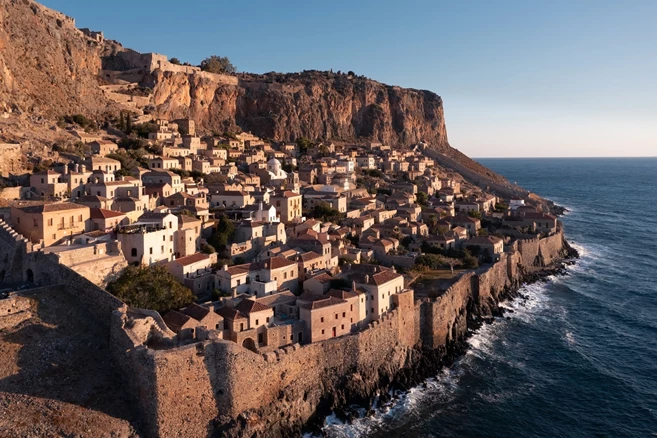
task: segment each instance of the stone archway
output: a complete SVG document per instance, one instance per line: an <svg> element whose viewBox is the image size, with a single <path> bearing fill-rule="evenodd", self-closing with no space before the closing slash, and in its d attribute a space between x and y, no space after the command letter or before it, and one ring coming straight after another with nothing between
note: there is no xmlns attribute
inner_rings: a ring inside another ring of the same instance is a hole
<svg viewBox="0 0 657 438"><path fill-rule="evenodd" d="M254 352L257 352L256 347L255 341L251 338L245 338L242 343L242 346Z"/></svg>
<svg viewBox="0 0 657 438"><path fill-rule="evenodd" d="M34 274L32 270L28 268L26 272L26 281L29 283L33 284L34 282Z"/></svg>

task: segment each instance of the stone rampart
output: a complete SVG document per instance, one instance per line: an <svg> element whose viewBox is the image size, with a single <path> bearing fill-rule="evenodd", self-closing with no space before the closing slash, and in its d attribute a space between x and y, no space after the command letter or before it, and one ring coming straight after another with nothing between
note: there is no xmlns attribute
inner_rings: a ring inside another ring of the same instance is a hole
<svg viewBox="0 0 657 438"><path fill-rule="evenodd" d="M543 260L552 261L561 254L563 240L560 234L510 247L497 262L489 267L465 274L437 299L414 302L412 292L398 295L396 309L358 333L303 346L297 344L261 354L252 352L235 343L222 340L207 341L168 350L148 350L129 342L121 346L121 354L132 370L124 375L134 378L131 384L138 391L152 390L154 400L141 401L140 409L147 409L148 434L154 436L204 436L211 430L229 435L245 433L269 436L299 430L316 414L341 406L348 400L369 400L384 385L394 381L404 370L421 367L418 350L442 353L464 343L471 320L496 314L499 302L520 285L521 265L533 266L534 259L540 253Z"/></svg>
<svg viewBox="0 0 657 438"><path fill-rule="evenodd" d="M520 256L520 264L526 267L542 267L550 265L553 261L561 256L564 248L564 239L563 230L559 229L555 234L539 239L519 239L517 243Z"/></svg>

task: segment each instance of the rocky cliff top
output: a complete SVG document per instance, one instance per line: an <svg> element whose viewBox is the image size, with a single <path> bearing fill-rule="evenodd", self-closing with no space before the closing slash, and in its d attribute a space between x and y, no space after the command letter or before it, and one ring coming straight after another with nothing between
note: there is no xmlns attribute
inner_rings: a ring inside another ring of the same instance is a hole
<svg viewBox="0 0 657 438"><path fill-rule="evenodd" d="M139 57L138 53L125 48L115 41L98 39L76 28L73 19L30 0L0 0L0 114L20 115L52 121L64 115L80 114L100 120L107 114L116 114L120 108L136 110L147 106L153 116L171 119L186 117L193 118L200 129L208 132L249 131L259 136L275 140L293 140L300 137L347 142L379 141L393 145L412 145L422 141L466 167L497 183L508 184L506 180L450 147L447 137L442 98L433 92L391 86L354 74L313 71L283 74L273 72L261 75L245 73L230 77L157 69L133 72L129 81L151 90L149 97L141 97L138 103L111 99L111 92L100 87L108 84L107 73L100 70L115 63L106 61L120 52ZM9 134L14 141L22 135L0 127L0 141Z"/></svg>

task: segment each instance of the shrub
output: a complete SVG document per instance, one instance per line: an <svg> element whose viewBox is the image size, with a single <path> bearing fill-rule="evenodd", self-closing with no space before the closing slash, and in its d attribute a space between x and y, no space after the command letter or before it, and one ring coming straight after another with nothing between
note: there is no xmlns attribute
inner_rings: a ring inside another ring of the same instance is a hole
<svg viewBox="0 0 657 438"><path fill-rule="evenodd" d="M130 306L158 311L161 313L186 306L194 300L194 296L191 290L181 285L171 273L162 265L155 265L148 267L128 266L117 280L112 282L108 285L107 290Z"/></svg>
<svg viewBox="0 0 657 438"><path fill-rule="evenodd" d="M236 68L230 61L227 57L222 57L214 55L207 58L201 62L200 66L202 70L213 73L217 73L232 74L236 72Z"/></svg>

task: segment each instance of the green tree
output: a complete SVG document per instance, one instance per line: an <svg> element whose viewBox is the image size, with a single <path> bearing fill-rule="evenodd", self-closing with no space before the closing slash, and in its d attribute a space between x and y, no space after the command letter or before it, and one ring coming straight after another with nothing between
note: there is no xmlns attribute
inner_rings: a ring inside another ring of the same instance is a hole
<svg viewBox="0 0 657 438"><path fill-rule="evenodd" d="M472 255L470 251L466 249L465 251L464 249L463 264L464 268L469 269L473 269L478 267L479 263L478 264L478 259Z"/></svg>
<svg viewBox="0 0 657 438"><path fill-rule="evenodd" d="M171 63L176 65L180 65L181 63L179 59L175 57L172 58L168 61L171 62Z"/></svg>
<svg viewBox="0 0 657 438"><path fill-rule="evenodd" d="M422 206L427 206L428 204L428 195L426 192L420 191L419 191L416 196L417 198L417 203L421 205Z"/></svg>
<svg viewBox="0 0 657 438"><path fill-rule="evenodd" d="M214 73L218 73L231 74L236 73L236 68L230 61L227 57L222 57L214 55L203 60L200 65L201 69L208 72Z"/></svg>
<svg viewBox="0 0 657 438"><path fill-rule="evenodd" d="M132 117L130 113L126 114L126 128L124 132L128 135L130 135L132 132L133 128L132 121Z"/></svg>
<svg viewBox="0 0 657 438"><path fill-rule="evenodd" d="M468 216L473 217L471 218L481 219L481 212L472 210L470 211L468 211Z"/></svg>
<svg viewBox="0 0 657 438"><path fill-rule="evenodd" d="M193 302L194 296L191 290L181 285L171 273L162 265L154 265L149 267L128 266L117 280L112 282L108 285L107 290L130 306L158 311L162 313L169 310L181 308Z"/></svg>
<svg viewBox="0 0 657 438"><path fill-rule="evenodd" d="M312 211L313 218L320 219L325 222L330 222L338 220L341 216L340 212L332 208L329 203L323 202L318 202L314 207Z"/></svg>
<svg viewBox="0 0 657 438"><path fill-rule="evenodd" d="M212 235L208 240L208 244L219 250L224 249L231 241L235 232L235 227L232 221L231 221L224 215L219 216L215 231Z"/></svg>

